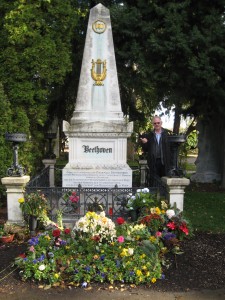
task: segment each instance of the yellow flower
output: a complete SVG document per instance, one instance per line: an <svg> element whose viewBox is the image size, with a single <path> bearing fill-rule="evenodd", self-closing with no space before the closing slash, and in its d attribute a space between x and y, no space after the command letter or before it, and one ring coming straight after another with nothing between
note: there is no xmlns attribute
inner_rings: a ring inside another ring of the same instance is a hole
<svg viewBox="0 0 225 300"><path fill-rule="evenodd" d="M151 209L151 213L154 214L159 214L157 215L161 214L161 211L159 207L154 207L152 208Z"/></svg>
<svg viewBox="0 0 225 300"><path fill-rule="evenodd" d="M153 277L151 281L153 283L157 282L156 281L156 278Z"/></svg>
<svg viewBox="0 0 225 300"><path fill-rule="evenodd" d="M148 269L147 268L145 265L141 268L144 270Z"/></svg>
<svg viewBox="0 0 225 300"><path fill-rule="evenodd" d="M57 273L55 273L54 276L57 280L59 278L59 274Z"/></svg>
<svg viewBox="0 0 225 300"><path fill-rule="evenodd" d="M137 270L136 273L136 275L140 277L141 276L143 275L141 270Z"/></svg>
<svg viewBox="0 0 225 300"><path fill-rule="evenodd" d="M20 203L24 203L24 198L19 198L18 201Z"/></svg>
<svg viewBox="0 0 225 300"><path fill-rule="evenodd" d="M151 242L155 242L156 241L156 237L152 236L151 235L149 239Z"/></svg>
<svg viewBox="0 0 225 300"><path fill-rule="evenodd" d="M70 245L69 247L68 245L64 248L69 249L70 249Z"/></svg>
<svg viewBox="0 0 225 300"><path fill-rule="evenodd" d="M150 272L149 271L146 273L146 277L149 277L150 276Z"/></svg>
<svg viewBox="0 0 225 300"><path fill-rule="evenodd" d="M156 207L155 209L155 213L159 215L161 214L161 211L159 207Z"/></svg>
<svg viewBox="0 0 225 300"><path fill-rule="evenodd" d="M50 236L48 235L47 234L44 238L48 240L51 240Z"/></svg>
<svg viewBox="0 0 225 300"><path fill-rule="evenodd" d="M123 256L121 257L128 256L128 249L124 248L123 247L121 254L119 255Z"/></svg>
<svg viewBox="0 0 225 300"><path fill-rule="evenodd" d="M142 254L141 256L140 254L140 259L142 259L146 257L146 254Z"/></svg>

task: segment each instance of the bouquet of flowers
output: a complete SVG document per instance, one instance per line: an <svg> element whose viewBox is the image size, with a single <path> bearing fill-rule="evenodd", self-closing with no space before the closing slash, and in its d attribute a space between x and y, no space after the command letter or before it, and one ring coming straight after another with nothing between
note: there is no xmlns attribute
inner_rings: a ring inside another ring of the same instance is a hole
<svg viewBox="0 0 225 300"><path fill-rule="evenodd" d="M61 198L64 200L60 203L61 209L62 212L66 213L77 212L78 208L79 210L80 205L79 203L80 197L78 196L76 191L69 191Z"/></svg>
<svg viewBox="0 0 225 300"><path fill-rule="evenodd" d="M156 201L156 196L150 193L148 188L145 188L141 189L137 189L135 195L129 194L127 197L128 201L127 202L127 208L132 211L133 210L139 211L140 212L144 210L145 212L148 211L149 211L149 209L155 205Z"/></svg>
<svg viewBox="0 0 225 300"><path fill-rule="evenodd" d="M24 215L29 216L34 216L40 218L46 216L49 208L47 199L43 193L39 190L35 191L37 192L33 192L29 194L27 193L25 193L24 198L19 198L18 201L20 205L20 207Z"/></svg>
<svg viewBox="0 0 225 300"><path fill-rule="evenodd" d="M76 223L74 229L74 231L79 233L82 235L87 235L92 237L93 238L97 239L102 242L102 241L106 242L113 241L113 240L116 236L116 234L115 223L110 219L105 216L105 212L100 212L102 213L98 214L94 212L87 212L85 216L80 218Z"/></svg>
<svg viewBox="0 0 225 300"><path fill-rule="evenodd" d="M140 218L138 222L141 224L146 225L151 234L156 236L156 237L161 239L165 246L172 249L174 253L180 253L179 242L183 240L186 236L192 236L192 229L187 220L183 216L182 212L178 209L174 207L169 207L165 201L161 201L161 207L151 207L151 213L147 215Z"/></svg>

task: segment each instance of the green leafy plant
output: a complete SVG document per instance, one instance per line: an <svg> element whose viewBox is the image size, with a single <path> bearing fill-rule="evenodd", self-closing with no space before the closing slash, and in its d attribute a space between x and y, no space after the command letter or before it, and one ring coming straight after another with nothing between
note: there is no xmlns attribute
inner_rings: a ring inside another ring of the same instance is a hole
<svg viewBox="0 0 225 300"><path fill-rule="evenodd" d="M30 215L35 216L39 218L44 218L47 214L49 208L47 199L43 193L41 191L37 190L36 192L33 192L29 194L27 193L25 193L24 198L19 198L18 201L20 203L20 207L24 215Z"/></svg>
<svg viewBox="0 0 225 300"><path fill-rule="evenodd" d="M139 210L140 212L142 211L143 213L149 211L149 209L155 205L157 201L156 196L156 195L151 194L148 188L144 188L142 189L138 189L135 194L136 195L129 194L127 197L127 208L130 210Z"/></svg>

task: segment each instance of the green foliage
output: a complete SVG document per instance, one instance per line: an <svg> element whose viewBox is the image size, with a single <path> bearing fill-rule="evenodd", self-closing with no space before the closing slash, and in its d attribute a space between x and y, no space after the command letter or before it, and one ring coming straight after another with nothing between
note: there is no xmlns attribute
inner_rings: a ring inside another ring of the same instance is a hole
<svg viewBox="0 0 225 300"><path fill-rule="evenodd" d="M4 131L24 132L28 135L29 141L22 145L20 154L21 162L26 165L29 174L33 174L40 163L43 156L44 148L43 134L48 116L48 109L51 99L50 95L59 86L63 86L66 75L72 70L72 42L79 13L76 7L76 1L68 0L63 1L59 0L54 1L38 0L33 2L16 0L10 2L3 0L0 5L1 10L0 31L0 42L1 46L0 57L0 80L2 83L3 89L10 102L11 116L8 113L8 122L11 128L5 128Z"/></svg>
<svg viewBox="0 0 225 300"><path fill-rule="evenodd" d="M29 216L37 216L35 217L41 218L47 215L48 208L48 201L45 196L41 191L37 191L29 194L25 194L24 198L22 198L18 199L19 204L22 211L24 215Z"/></svg>
<svg viewBox="0 0 225 300"><path fill-rule="evenodd" d="M0 104L1 102L0 109L1 120L0 125L0 176L1 178L6 176L6 174L7 168L11 166L12 162L12 151L10 146L12 146L10 144L5 142L5 133L12 130L12 122L11 124L12 118L12 112L10 103L7 99L6 95L4 93L2 84L0 82ZM4 193L4 189L2 185L0 183L0 194L3 195Z"/></svg>
<svg viewBox="0 0 225 300"><path fill-rule="evenodd" d="M220 233L225 232L225 202L224 193L218 192L208 192L189 191L185 193L184 204L184 211L185 215L190 221L192 225L194 230L216 233Z"/></svg>
<svg viewBox="0 0 225 300"><path fill-rule="evenodd" d="M174 105L179 109L179 113L208 116L214 111L220 114L224 114L224 103L225 89L224 82L225 70L223 66L225 61L224 20L224 1L219 1L203 1L191 1L187 0L177 1L163 1L155 0L149 1L141 0L137 1L124 1L124 5L116 8L112 12L113 25L119 74L123 103L133 119L145 119L136 113L133 117L134 107L143 112L146 118L162 100L166 109Z"/></svg>

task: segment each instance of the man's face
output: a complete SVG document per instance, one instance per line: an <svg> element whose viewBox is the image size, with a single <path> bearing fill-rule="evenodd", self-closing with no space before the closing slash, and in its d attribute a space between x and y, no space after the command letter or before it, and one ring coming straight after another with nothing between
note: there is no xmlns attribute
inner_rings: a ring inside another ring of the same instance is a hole
<svg viewBox="0 0 225 300"><path fill-rule="evenodd" d="M155 128L156 130L161 128L162 125L162 121L158 118L154 118L153 121L154 130Z"/></svg>

